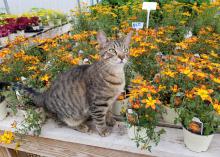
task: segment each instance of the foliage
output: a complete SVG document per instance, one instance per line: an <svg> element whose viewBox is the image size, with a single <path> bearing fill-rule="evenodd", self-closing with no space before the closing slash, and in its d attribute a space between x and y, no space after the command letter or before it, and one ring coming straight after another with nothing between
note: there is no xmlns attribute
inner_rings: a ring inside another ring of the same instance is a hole
<svg viewBox="0 0 220 157"><path fill-rule="evenodd" d="M130 100L131 106L127 113L127 121L130 127L134 126L138 128L134 139L133 139L136 143L138 147L140 146L145 149L151 150L151 144L149 144L153 142L157 145L160 139L160 135L165 132L164 131L163 129L156 131L156 125L157 125L159 121L158 116L161 112L161 105L160 107L161 102L159 101L159 97L158 93L159 89L152 85L148 82L144 80L143 79L143 78L139 76L135 78L135 79L131 81L132 85L130 91ZM144 136L143 134L144 131Z"/></svg>
<svg viewBox="0 0 220 157"><path fill-rule="evenodd" d="M61 19L62 24L63 23L67 22L67 15L61 12L54 10L50 9L38 8L32 8L30 12L23 14L26 15L30 16L30 15L34 16L38 16L40 19L43 25L48 25L49 20L50 21L53 21L55 25L59 24L57 22L58 19Z"/></svg>
<svg viewBox="0 0 220 157"><path fill-rule="evenodd" d="M165 61L159 59L160 65L160 72L158 78L154 80L156 86L160 89L161 101L166 104L166 103L171 104L172 107L178 107L178 111L180 115L180 122L188 129L190 129L193 117L197 117L203 122L204 126L204 135L208 135L215 132L220 122L216 115L220 113L220 106L219 102L220 98L219 87L220 80L219 75L219 62L220 56L214 51L210 54L206 54L196 55L188 53L183 53L175 56L173 55L167 56Z"/></svg>

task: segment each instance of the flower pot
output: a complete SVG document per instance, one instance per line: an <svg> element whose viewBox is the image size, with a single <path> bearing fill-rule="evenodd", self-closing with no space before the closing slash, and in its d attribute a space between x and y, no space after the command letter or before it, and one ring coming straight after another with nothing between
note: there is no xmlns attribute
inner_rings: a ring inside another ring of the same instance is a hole
<svg viewBox="0 0 220 157"><path fill-rule="evenodd" d="M33 30L39 30L40 28L40 26L33 26L33 28L32 26Z"/></svg>
<svg viewBox="0 0 220 157"><path fill-rule="evenodd" d="M51 27L54 27L54 21L48 21L48 25Z"/></svg>
<svg viewBox="0 0 220 157"><path fill-rule="evenodd" d="M1 37L0 40L0 45L5 46L7 45L9 40L8 41L8 37Z"/></svg>
<svg viewBox="0 0 220 157"><path fill-rule="evenodd" d="M25 34L24 30L19 30L21 31L17 31L18 36L24 36Z"/></svg>
<svg viewBox="0 0 220 157"><path fill-rule="evenodd" d="M184 36L185 39L191 38L193 34L191 30L188 30L186 34Z"/></svg>
<svg viewBox="0 0 220 157"><path fill-rule="evenodd" d="M119 100L118 100L113 104L112 109L112 113L117 116L121 115L121 112L122 108L127 108L128 104L128 102L129 98L125 98L127 99Z"/></svg>
<svg viewBox="0 0 220 157"><path fill-rule="evenodd" d="M178 115L174 108L169 108L171 107L164 106L165 110L165 113L162 113L162 117L164 122L171 124L174 124L174 120L179 117L178 116ZM177 123L177 125L180 125L180 123Z"/></svg>
<svg viewBox="0 0 220 157"><path fill-rule="evenodd" d="M138 129L138 127L136 126L132 126L128 128L128 136L130 139L134 139L137 135L138 133L138 136L143 137L147 136L146 135L146 132L144 128L140 128L139 132Z"/></svg>
<svg viewBox="0 0 220 157"><path fill-rule="evenodd" d="M207 135L207 136L195 134L189 131L183 127L184 141L185 144L187 148L195 152L200 152L207 151L210 144L212 140L214 135L213 134L211 135Z"/></svg>
<svg viewBox="0 0 220 157"><path fill-rule="evenodd" d="M15 40L15 39L17 35L18 34L13 33L11 34L9 34L8 39L9 37L9 41L11 41Z"/></svg>
<svg viewBox="0 0 220 157"><path fill-rule="evenodd" d="M6 98L1 96L0 99L0 120L6 119L5 118L7 115L7 103L5 99Z"/></svg>
<svg viewBox="0 0 220 157"><path fill-rule="evenodd" d="M62 20L60 19L56 19L56 25L60 26L61 24L62 26Z"/></svg>

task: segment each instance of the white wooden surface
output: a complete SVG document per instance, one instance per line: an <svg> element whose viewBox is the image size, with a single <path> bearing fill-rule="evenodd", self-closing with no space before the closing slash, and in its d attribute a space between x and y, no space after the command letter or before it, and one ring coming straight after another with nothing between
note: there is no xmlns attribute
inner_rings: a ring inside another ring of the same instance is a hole
<svg viewBox="0 0 220 157"><path fill-rule="evenodd" d="M182 129L177 129L165 128L166 132L162 137L160 142L158 146L154 147L153 148L151 153L147 151L141 150L137 148L134 142L129 139L126 133L126 127L121 123L119 123L114 127L113 132L110 136L106 137L101 137L95 132L91 134L84 134L71 129L64 126L60 126L56 124L53 120L49 119L42 129L41 137L43 137L63 141L83 144L118 150L136 153L152 155L152 156L173 157L192 157L196 156L197 157L220 157L220 134L216 134L214 138L208 151L201 153L195 153L190 151L184 146L183 141ZM12 130L11 125L15 120L19 122L23 119L20 115L15 117L8 117L4 120L0 122L0 130Z"/></svg>

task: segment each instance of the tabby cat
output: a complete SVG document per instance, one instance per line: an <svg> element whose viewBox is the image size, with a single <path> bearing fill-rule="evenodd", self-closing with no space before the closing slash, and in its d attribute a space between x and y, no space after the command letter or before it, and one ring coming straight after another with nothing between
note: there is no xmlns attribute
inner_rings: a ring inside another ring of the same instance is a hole
<svg viewBox="0 0 220 157"><path fill-rule="evenodd" d="M80 65L60 74L48 90L42 93L38 92L31 88L26 87L22 84L14 83L0 82L0 89L7 86L12 87L17 90L22 90L23 94L31 98L34 104L39 107L43 107L47 110L57 115L58 119L64 122L70 127L82 132L87 132L91 129L84 123L91 117L95 124L97 130L101 136L106 136L110 134L108 126L113 126L115 122L110 111L111 108L116 99L124 89L125 83L124 66L128 58L130 39L131 41L132 31L123 39L119 39L114 41L108 41L106 35L102 30L97 33L97 39L100 46L100 50L101 60L91 65Z"/></svg>

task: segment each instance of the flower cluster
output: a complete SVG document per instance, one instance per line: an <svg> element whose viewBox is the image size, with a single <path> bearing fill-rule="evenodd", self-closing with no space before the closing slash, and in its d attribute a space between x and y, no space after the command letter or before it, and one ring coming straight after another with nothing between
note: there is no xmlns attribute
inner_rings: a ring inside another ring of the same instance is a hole
<svg viewBox="0 0 220 157"><path fill-rule="evenodd" d="M29 26L37 26L39 23L39 17L29 17L31 18L25 17L20 17L16 18L6 18L1 20L0 22L5 24L1 26L0 27L0 37L4 37L7 36L12 33L16 33L17 30L24 30Z"/></svg>
<svg viewBox="0 0 220 157"><path fill-rule="evenodd" d="M13 133L10 131L4 131L4 134L0 135L0 143L5 144L10 144L14 141L15 137Z"/></svg>

